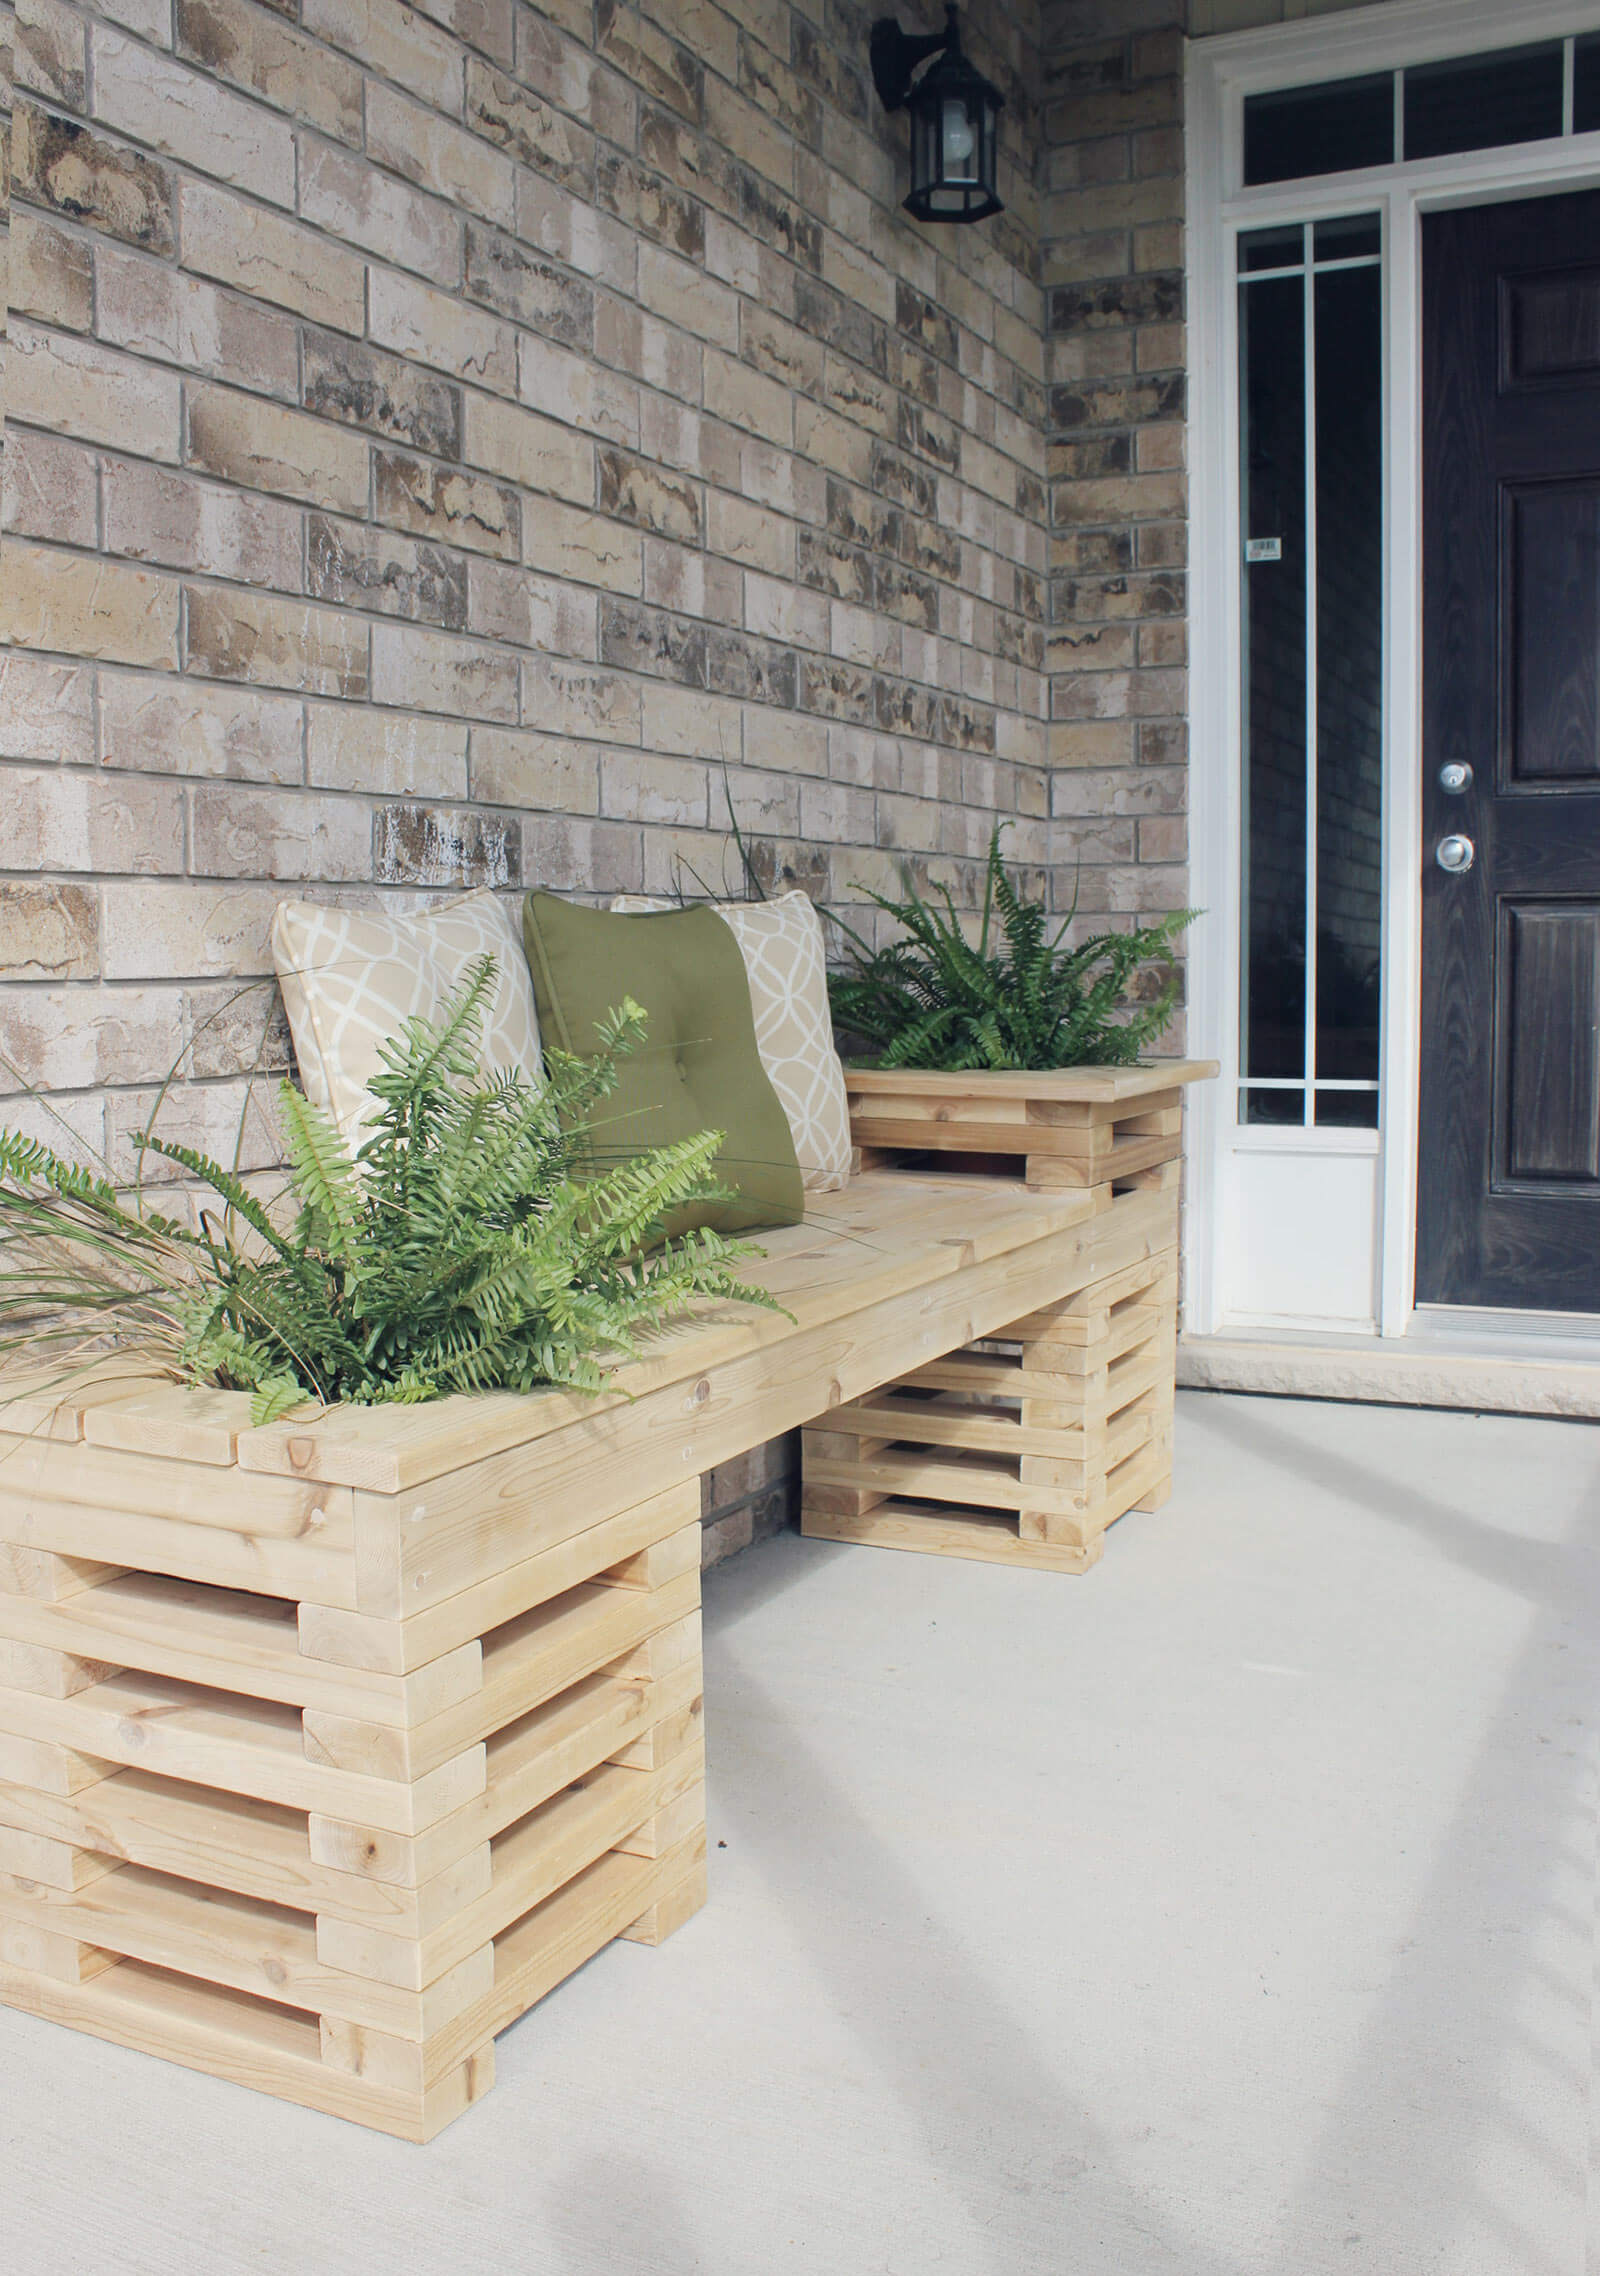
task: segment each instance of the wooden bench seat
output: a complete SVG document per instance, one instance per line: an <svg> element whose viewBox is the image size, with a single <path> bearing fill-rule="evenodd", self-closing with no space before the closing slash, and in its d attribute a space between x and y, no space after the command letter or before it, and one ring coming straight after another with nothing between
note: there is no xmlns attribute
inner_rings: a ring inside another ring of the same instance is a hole
<svg viewBox="0 0 1600 2276"><path fill-rule="evenodd" d="M1060 1440L1082 1470L1094 1430L1149 1441L1112 1379L1141 1362L1148 1281L1171 1240L1169 1195L1042 1191L983 1176L874 1170L767 1240L752 1273L786 1308L710 1307L652 1343L598 1400L556 1390L330 1412L253 1430L243 1397L106 1376L73 1392L16 1396L0 1412L0 2001L419 2141L431 2137L493 2083L493 2037L614 1936L659 1942L705 1899L704 1770L698 1596L701 1475L786 1430L838 1420L855 1448L888 1447L891 1485L895 1436L917 1401L955 1402L939 1429L941 1462L982 1469L979 1524L1030 1562L1080 1568L1096 1554L1072 1462L1040 1453L1038 1401L1074 1370L1097 1405ZM1113 1301L1125 1304L1102 1384L1083 1331ZM893 1542L901 1502L877 1493L888 1514L843 1513L840 1529ZM1020 1326L1038 1351L971 1353ZM1007 1452L1006 1386L1020 1395L1017 1453ZM1029 1498L1029 1462L1055 1467Z"/></svg>

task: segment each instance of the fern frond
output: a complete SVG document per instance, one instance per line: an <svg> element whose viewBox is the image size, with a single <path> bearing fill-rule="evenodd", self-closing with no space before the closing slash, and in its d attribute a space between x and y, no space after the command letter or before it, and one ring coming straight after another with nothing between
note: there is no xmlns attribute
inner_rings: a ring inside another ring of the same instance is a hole
<svg viewBox="0 0 1600 2276"><path fill-rule="evenodd" d="M1196 912L1179 911L1143 928L1102 934L1069 949L1063 946L1077 913L1077 890L1067 917L1053 928L1042 902L1028 897L1001 859L1003 822L991 834L975 942L968 937L951 891L942 885L929 900L904 870L899 902L869 888L861 896L896 919L901 934L876 951L842 919L834 918L845 938L850 962L829 977L830 997L837 1027L869 1049L883 1066L957 1071L984 1069L1035 1070L1095 1063L1130 1064L1168 1025L1178 1000L1175 941ZM1139 972L1153 963L1169 966L1168 983L1153 999L1137 1003L1128 993Z"/></svg>
<svg viewBox="0 0 1600 2276"><path fill-rule="evenodd" d="M458 1390L519 1389L555 1382L593 1392L647 1336L700 1301L771 1303L736 1272L750 1248L705 1234L663 1244L660 1226L682 1204L713 1196L718 1133L708 1131L656 1150L629 1148L615 1117L596 1120L625 1052L646 1048L645 1014L626 1000L601 1021L593 1058L548 1054L545 1085L533 1091L514 1074L478 1074L479 1025L495 968L483 958L435 1021L411 1020L385 1048L373 1089L381 1111L354 1161L328 1118L287 1087L280 1107L297 1223L288 1236L237 1174L185 1145L146 1133L142 1147L173 1162L225 1206L199 1209L196 1231L15 1132L0 1132L0 1359L109 1347L140 1352L184 1379L247 1390L258 1423L290 1411L304 1400L411 1403Z"/></svg>

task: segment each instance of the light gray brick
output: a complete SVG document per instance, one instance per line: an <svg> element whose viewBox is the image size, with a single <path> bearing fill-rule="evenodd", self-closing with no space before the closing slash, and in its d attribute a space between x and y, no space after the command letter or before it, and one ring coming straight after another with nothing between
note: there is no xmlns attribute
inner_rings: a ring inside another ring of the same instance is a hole
<svg viewBox="0 0 1600 2276"><path fill-rule="evenodd" d="M226 92L216 81L102 25L94 26L92 40L94 116L137 141L280 206L293 206L295 191L294 137L288 125L261 106Z"/></svg>

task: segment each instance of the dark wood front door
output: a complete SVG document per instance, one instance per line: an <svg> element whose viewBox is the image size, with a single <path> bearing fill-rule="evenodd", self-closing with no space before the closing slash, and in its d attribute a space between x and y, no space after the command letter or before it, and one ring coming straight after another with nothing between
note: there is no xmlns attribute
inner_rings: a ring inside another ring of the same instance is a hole
<svg viewBox="0 0 1600 2276"><path fill-rule="evenodd" d="M1427 217L1424 226L1424 473L1423 958L1417 1300L1424 1303L1600 1313L1600 192L1503 204ZM1447 872L1437 855L1452 837L1471 841L1472 866ZM1440 771L1466 765L1471 782L1452 793Z"/></svg>

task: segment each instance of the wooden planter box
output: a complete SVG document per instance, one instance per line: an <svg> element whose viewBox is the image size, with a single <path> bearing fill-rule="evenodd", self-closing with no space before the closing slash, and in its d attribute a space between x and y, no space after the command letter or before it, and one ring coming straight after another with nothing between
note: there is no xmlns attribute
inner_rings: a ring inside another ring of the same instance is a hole
<svg viewBox="0 0 1600 2276"><path fill-rule="evenodd" d="M892 1161L1018 1177L1032 1190L1088 1189L1095 1210L1094 1277L1086 1289L836 1411L803 1435L802 1530L813 1536L1078 1573L1099 1560L1107 1527L1131 1509L1159 1507L1171 1489L1183 1085L1216 1072L1214 1062L1173 1062L1159 1067L957 1076L847 1069L853 1133L864 1167Z"/></svg>
<svg viewBox="0 0 1600 2276"><path fill-rule="evenodd" d="M406 1533L424 1508L491 1528L508 1486L464 1454L416 1491L387 1493L295 1477L292 1434L248 1431L244 1397L159 1386L136 1396L126 1378L49 1406L9 1402L0 1471L0 2001L416 2141L432 2137L493 2084L494 2037L613 1937L656 1943L703 1903L705 1864L697 1475L597 1526L594 1506L569 1493L566 1524L544 1522L538 1552L478 1576L407 1568Z"/></svg>
<svg viewBox="0 0 1600 2276"><path fill-rule="evenodd" d="M1175 1061L1131 1068L1089 1067L1031 1073L929 1073L917 1071L846 1068L853 1139L865 1167L893 1160L905 1163L955 1157L950 1166L978 1167L1017 1176L1036 1189L1175 1187L1181 1147L1183 1086L1219 1071L1215 1061Z"/></svg>

